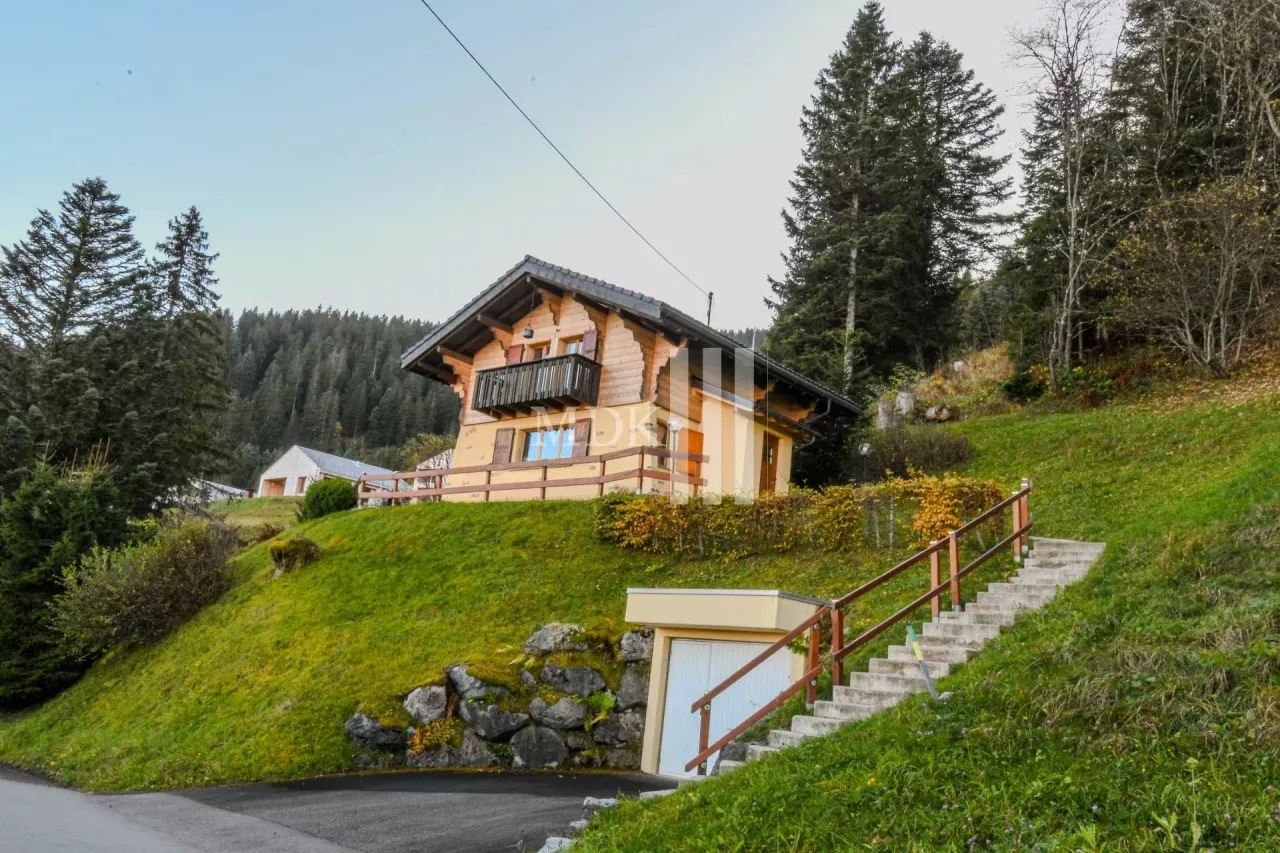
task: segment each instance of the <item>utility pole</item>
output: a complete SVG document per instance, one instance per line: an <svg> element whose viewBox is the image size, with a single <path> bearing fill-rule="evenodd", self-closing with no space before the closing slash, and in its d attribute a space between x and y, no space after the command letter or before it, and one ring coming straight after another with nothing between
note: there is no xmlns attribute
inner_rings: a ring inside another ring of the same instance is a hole
<svg viewBox="0 0 1280 853"><path fill-rule="evenodd" d="M714 293L709 291L707 294L708 301L707 312L707 325L711 327L711 318Z"/></svg>

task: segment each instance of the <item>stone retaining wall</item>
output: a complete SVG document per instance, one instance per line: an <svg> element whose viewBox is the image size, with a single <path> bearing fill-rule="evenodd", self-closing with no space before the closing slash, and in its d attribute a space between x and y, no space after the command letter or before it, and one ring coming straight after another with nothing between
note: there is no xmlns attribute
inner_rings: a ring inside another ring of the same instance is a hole
<svg viewBox="0 0 1280 853"><path fill-rule="evenodd" d="M408 725L358 712L346 722L345 731L356 752L354 761L359 769L471 767L531 769L580 768L637 769L643 740L653 633L648 628L626 633L617 644L589 639L580 627L553 622L531 635L525 643L525 659L512 667L513 675L504 685L475 676L466 663L445 669L440 683L418 687L402 699Z"/></svg>

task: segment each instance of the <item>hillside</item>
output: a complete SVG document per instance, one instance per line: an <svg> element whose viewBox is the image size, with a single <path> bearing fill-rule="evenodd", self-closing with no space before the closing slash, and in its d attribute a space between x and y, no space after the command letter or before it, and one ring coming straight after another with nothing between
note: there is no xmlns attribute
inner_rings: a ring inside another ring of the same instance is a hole
<svg viewBox="0 0 1280 853"><path fill-rule="evenodd" d="M737 561L677 562L596 542L592 532L593 504L569 502L494 504L434 504L349 512L297 525L284 536L308 534L326 550L321 562L274 581L266 544L256 545L237 560L235 588L178 632L154 647L112 655L95 666L82 682L37 710L0 722L0 760L51 773L66 783L101 790L181 787L339 772L352 769L353 756L341 726L356 709L380 715L394 714L400 697L458 662L478 663L493 681L515 677L506 667L527 635L550 620L572 621L604 633L621 633L627 586L757 586L831 597L881 570L898 556L886 550L859 554L804 551ZM900 606L914 594L911 587L896 586L852 620L854 626ZM230 510L233 521L257 525L281 505L262 500L237 502Z"/></svg>
<svg viewBox="0 0 1280 853"><path fill-rule="evenodd" d="M1274 428L1275 398L1239 404L1216 399L1198 403L1118 405L1082 414L991 418L958 425L983 452L970 468L991 477L1031 470L1040 489L1032 509L1041 534L1106 540L1110 547L1089 577L1069 588L1046 610L1026 616L940 687L958 694L942 706L917 697L884 714L652 804L628 803L592 824L583 851L842 850L1274 850L1280 848L1280 778L1275 770L1280 749L1280 431Z"/></svg>

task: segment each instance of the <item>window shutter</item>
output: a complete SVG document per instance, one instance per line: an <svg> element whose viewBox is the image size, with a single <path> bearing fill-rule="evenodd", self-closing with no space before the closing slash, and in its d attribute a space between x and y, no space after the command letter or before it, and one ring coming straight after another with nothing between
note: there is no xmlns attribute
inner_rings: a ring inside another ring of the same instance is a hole
<svg viewBox="0 0 1280 853"><path fill-rule="evenodd" d="M492 463L497 464L506 464L511 462L515 428L500 428L496 431Z"/></svg>
<svg viewBox="0 0 1280 853"><path fill-rule="evenodd" d="M589 360L596 361L599 338L599 331L593 324L584 333L582 341L582 355Z"/></svg>
<svg viewBox="0 0 1280 853"><path fill-rule="evenodd" d="M512 365L521 363L523 354L523 345L516 344L509 347L506 352L506 365Z"/></svg>
<svg viewBox="0 0 1280 853"><path fill-rule="evenodd" d="M588 455L588 451L591 438L592 420L588 418L575 420L574 429L574 440L572 453L573 457L584 457Z"/></svg>
<svg viewBox="0 0 1280 853"><path fill-rule="evenodd" d="M703 450L703 433L689 428L685 428L679 432L679 445L678 450L694 454L701 454ZM700 476L701 463L693 460L678 460L677 470L682 474L693 476Z"/></svg>

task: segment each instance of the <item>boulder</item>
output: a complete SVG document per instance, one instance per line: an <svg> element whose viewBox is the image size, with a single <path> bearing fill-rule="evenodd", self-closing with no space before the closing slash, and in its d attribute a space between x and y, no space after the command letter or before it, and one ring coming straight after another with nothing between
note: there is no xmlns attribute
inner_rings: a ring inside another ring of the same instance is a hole
<svg viewBox="0 0 1280 853"><path fill-rule="evenodd" d="M361 753L356 756L355 762L355 766L358 771L369 771L381 769L381 764L376 757L367 753Z"/></svg>
<svg viewBox="0 0 1280 853"><path fill-rule="evenodd" d="M943 405L938 407L936 418L938 422L946 422L952 419L953 413L951 409L945 405Z"/></svg>
<svg viewBox="0 0 1280 853"><path fill-rule="evenodd" d="M545 843L536 853L559 853L562 851L568 850L574 846L575 842L569 838L552 836L547 838Z"/></svg>
<svg viewBox="0 0 1280 853"><path fill-rule="evenodd" d="M570 731L565 733L565 741L567 746L573 750L585 750L594 747L594 743L585 732L577 731Z"/></svg>
<svg viewBox="0 0 1280 853"><path fill-rule="evenodd" d="M568 751L558 734L552 729L541 726L529 726L519 731L512 739L511 744L514 753L513 766L517 768L546 769L558 767L568 756Z"/></svg>
<svg viewBox="0 0 1280 853"><path fill-rule="evenodd" d="M459 694L465 699L475 701L495 697L508 695L509 691L504 687L489 684L468 674L467 665L458 665L448 669L447 673Z"/></svg>
<svg viewBox="0 0 1280 853"><path fill-rule="evenodd" d="M875 426L877 430L884 430L891 429L894 425L895 420L893 414L892 405L887 402L878 402L877 407Z"/></svg>
<svg viewBox="0 0 1280 853"><path fill-rule="evenodd" d="M585 697L605 689L605 681L598 671L587 667L570 667L564 668L548 663L543 666L541 673L541 681L561 692Z"/></svg>
<svg viewBox="0 0 1280 853"><path fill-rule="evenodd" d="M902 391L897 393L894 402L894 410L900 415L907 416L911 415L914 409L916 398L914 393L909 391Z"/></svg>
<svg viewBox="0 0 1280 853"><path fill-rule="evenodd" d="M592 731L593 739L598 743L616 747L628 746L642 741L644 733L644 715L637 711L630 711L610 716L595 724Z"/></svg>
<svg viewBox="0 0 1280 853"><path fill-rule="evenodd" d="M630 749L616 748L610 751L607 762L609 767L622 770L634 770L639 768L640 761L638 755Z"/></svg>
<svg viewBox="0 0 1280 853"><path fill-rule="evenodd" d="M519 675L521 683L526 687L532 689L536 689L538 685L536 677L527 669L521 669Z"/></svg>
<svg viewBox="0 0 1280 853"><path fill-rule="evenodd" d="M961 360L955 360L952 365L952 371L954 374L961 375L965 373L967 369L967 365L965 361Z"/></svg>
<svg viewBox="0 0 1280 853"><path fill-rule="evenodd" d="M404 707L408 714L424 724L439 720L446 714L448 698L446 688L442 685L435 685L415 689L405 698Z"/></svg>
<svg viewBox="0 0 1280 853"><path fill-rule="evenodd" d="M584 651L589 647L583 638L583 629L577 625L553 622L544 626L529 636L524 643L524 650L530 654L547 654L559 651Z"/></svg>
<svg viewBox="0 0 1280 853"><path fill-rule="evenodd" d="M616 697L616 707L623 711L646 705L649 686L649 678L642 670L642 666L632 665L625 668Z"/></svg>
<svg viewBox="0 0 1280 853"><path fill-rule="evenodd" d="M719 755L719 760L738 761L742 762L747 760L748 746L746 742L735 740L726 745L721 751Z"/></svg>
<svg viewBox="0 0 1280 853"><path fill-rule="evenodd" d="M403 729L382 726L378 721L362 713L357 713L345 723L344 729L351 744L359 749L368 750L398 751L406 748L407 736Z"/></svg>
<svg viewBox="0 0 1280 853"><path fill-rule="evenodd" d="M582 703L568 697L562 697L551 706L539 696L531 702L529 708L532 718L538 723L551 728L564 730L581 728L585 723L587 711Z"/></svg>
<svg viewBox="0 0 1280 853"><path fill-rule="evenodd" d="M464 702L459 705L459 715L480 737L490 741L500 741L522 728L529 722L529 716L521 713L503 711L495 704Z"/></svg>
<svg viewBox="0 0 1280 853"><path fill-rule="evenodd" d="M445 745L437 748L416 753L409 751L406 756L406 762L409 767L423 769L435 769L458 766L460 763L459 750L449 745Z"/></svg>
<svg viewBox="0 0 1280 853"><path fill-rule="evenodd" d="M583 808L584 817L590 818L598 811L618 806L618 798L599 798L588 796L584 799Z"/></svg>
<svg viewBox="0 0 1280 853"><path fill-rule="evenodd" d="M654 629L646 627L638 630L625 633L622 637L620 644L621 659L625 662L634 662L647 661L652 658Z"/></svg>
<svg viewBox="0 0 1280 853"><path fill-rule="evenodd" d="M466 731L463 735L461 747L458 751L457 762L460 766L469 767L490 767L499 763L498 759L483 740L471 731Z"/></svg>

